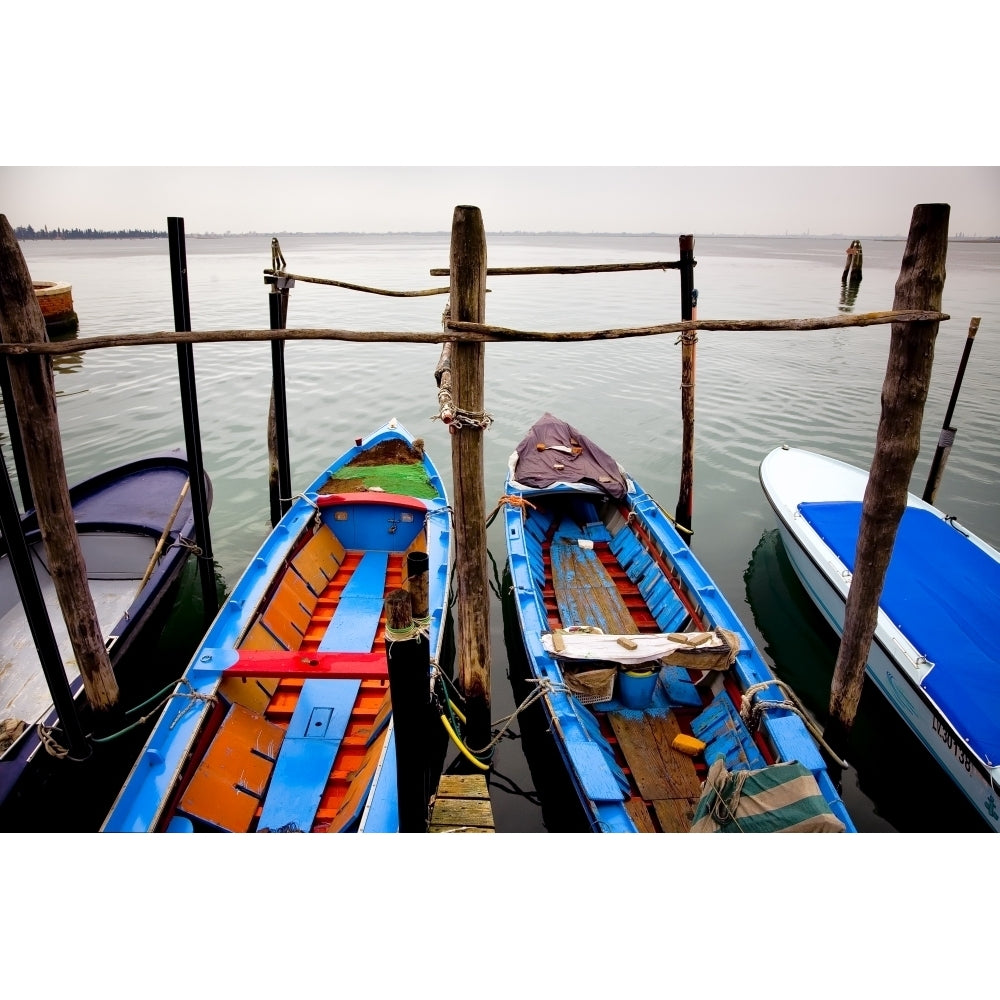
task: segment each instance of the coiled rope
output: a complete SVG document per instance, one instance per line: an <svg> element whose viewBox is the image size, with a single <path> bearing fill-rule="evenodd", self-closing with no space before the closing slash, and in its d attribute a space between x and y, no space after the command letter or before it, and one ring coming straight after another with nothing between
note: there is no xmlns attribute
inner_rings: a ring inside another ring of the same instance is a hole
<svg viewBox="0 0 1000 1000"><path fill-rule="evenodd" d="M792 688L778 678L749 686L741 698L740 717L752 732L758 728L762 716L765 711L773 709L784 709L793 712L801 718L809 730L835 763L845 770L850 765L838 756L823 738L822 731L805 710ZM763 701L755 700L757 693L773 685L777 687L791 700L781 701Z"/></svg>

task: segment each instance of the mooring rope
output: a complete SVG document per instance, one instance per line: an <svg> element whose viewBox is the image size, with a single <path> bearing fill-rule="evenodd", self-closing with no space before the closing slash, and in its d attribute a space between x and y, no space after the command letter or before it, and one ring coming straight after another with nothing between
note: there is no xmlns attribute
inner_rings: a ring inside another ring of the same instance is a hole
<svg viewBox="0 0 1000 1000"><path fill-rule="evenodd" d="M753 731L758 727L761 716L765 711L773 709L785 709L793 712L801 718L809 730L838 766L846 770L850 765L838 756L824 739L822 732L805 710L792 688L777 678L750 686L741 698L740 715L745 724ZM772 685L777 686L791 701L755 701L757 693Z"/></svg>
<svg viewBox="0 0 1000 1000"><path fill-rule="evenodd" d="M536 509L534 504L533 504L525 498L520 496L506 494L500 497L494 509L488 517L486 523L487 528L491 525L497 514L503 506L507 506Z"/></svg>
<svg viewBox="0 0 1000 1000"><path fill-rule="evenodd" d="M384 629L386 641L390 647L394 642L412 640L429 639L430 615L425 618L412 619L409 625L402 628L394 628L386 624Z"/></svg>

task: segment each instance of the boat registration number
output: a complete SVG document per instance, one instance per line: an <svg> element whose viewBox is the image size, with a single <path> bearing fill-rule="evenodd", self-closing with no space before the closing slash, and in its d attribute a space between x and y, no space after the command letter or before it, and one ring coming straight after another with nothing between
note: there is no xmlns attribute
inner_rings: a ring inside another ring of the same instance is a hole
<svg viewBox="0 0 1000 1000"><path fill-rule="evenodd" d="M935 717L932 723L932 728L939 736L948 748L953 751L961 766L963 766L967 772L971 773L972 767L972 763L962 744L947 727L943 725L939 719Z"/></svg>

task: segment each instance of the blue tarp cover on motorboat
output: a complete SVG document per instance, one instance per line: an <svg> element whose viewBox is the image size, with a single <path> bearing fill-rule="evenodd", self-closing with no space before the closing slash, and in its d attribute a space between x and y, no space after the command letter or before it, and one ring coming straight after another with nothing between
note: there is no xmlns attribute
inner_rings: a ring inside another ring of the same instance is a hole
<svg viewBox="0 0 1000 1000"><path fill-rule="evenodd" d="M1000 651L995 628L1000 618L1000 563L970 541L959 530L930 511L907 506L901 519L879 606L920 653L934 664L921 685L975 752L992 767L1000 761ZM860 502L803 502L798 509L853 574L862 506Z"/></svg>
<svg viewBox="0 0 1000 1000"><path fill-rule="evenodd" d="M520 485L536 488L544 488L560 482L586 484L598 487L619 500L626 494L626 485L616 460L567 423L546 412L533 426L516 448L518 457L513 476Z"/></svg>

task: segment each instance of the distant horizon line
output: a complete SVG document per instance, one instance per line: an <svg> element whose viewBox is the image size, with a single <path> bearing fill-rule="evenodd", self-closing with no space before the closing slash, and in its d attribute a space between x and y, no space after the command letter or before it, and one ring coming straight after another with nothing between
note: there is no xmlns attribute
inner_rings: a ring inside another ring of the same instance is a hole
<svg viewBox="0 0 1000 1000"><path fill-rule="evenodd" d="M644 231L521 230L523 229L486 231L486 236L542 236L649 237L662 238L692 235L698 238L838 239L905 240L907 234L863 234L854 237L844 233L812 233L808 231L795 233L728 232L694 233ZM269 236L276 237L301 236L449 236L451 230L388 230L384 231L350 230L309 231L297 230L271 231L223 231L204 230L187 232L186 236L192 238L215 238ZM44 227L40 230L28 225L14 227L18 239L55 239L59 237L40 235L58 233L92 233L106 238L129 239L162 239L168 236L167 231L134 229L97 229L93 227ZM969 235L960 232L948 236L950 240L989 242L1000 241L1000 235L991 236ZM25 230L31 230L34 235L25 237L20 234ZM128 236L120 234L133 232L147 235Z"/></svg>

